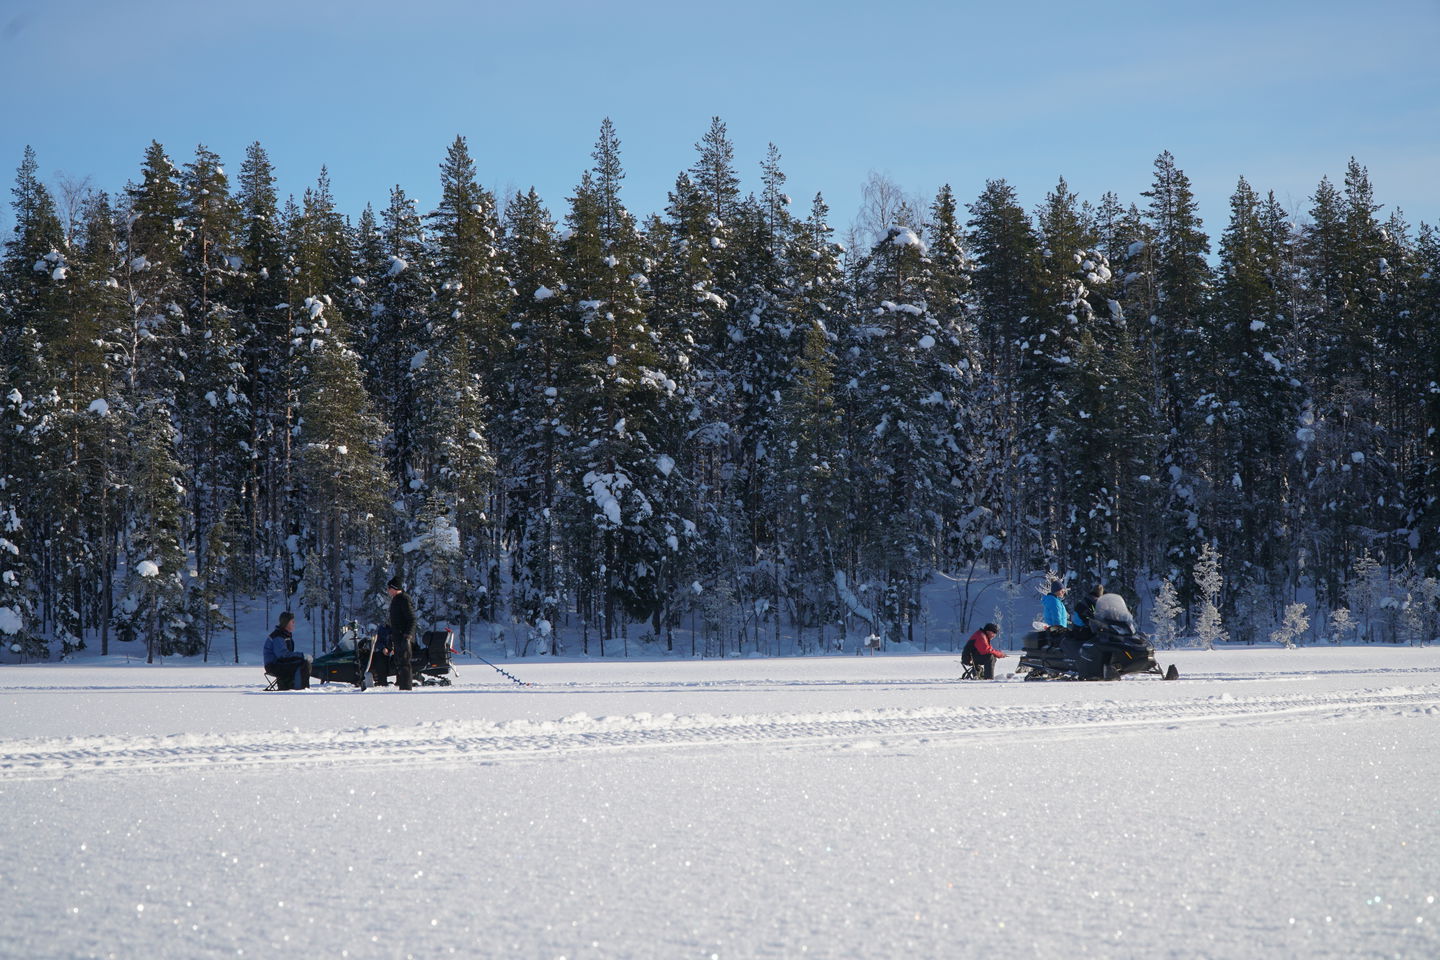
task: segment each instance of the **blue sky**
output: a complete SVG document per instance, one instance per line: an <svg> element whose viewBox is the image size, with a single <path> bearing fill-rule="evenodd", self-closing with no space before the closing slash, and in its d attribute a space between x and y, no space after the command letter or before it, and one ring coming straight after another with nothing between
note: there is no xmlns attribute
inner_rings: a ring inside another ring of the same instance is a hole
<svg viewBox="0 0 1440 960"><path fill-rule="evenodd" d="M625 200L636 213L656 212L715 114L726 120L746 187L755 189L767 142L777 143L799 213L822 190L840 228L853 220L864 180L873 169L927 198L945 181L968 204L992 177L1009 179L1032 210L1062 174L1081 197L1095 202L1106 189L1140 203L1159 151L1169 149L1194 184L1209 233L1218 238L1238 175L1295 209L1305 206L1322 174L1339 181L1352 154L1369 168L1380 203L1403 208L1412 224L1440 219L1440 0L1147 2L834 2L730 0L726 3L653 2L277 0L0 0L0 177L9 185L26 143L36 148L44 177L83 176L114 192L135 176L149 140L162 142L179 166L204 142L237 174L247 144L259 139L277 168L282 194L302 192L326 163L342 210L383 207L397 182L427 210L437 198L438 165L455 134L467 136L484 184L504 193L534 185L556 213L586 167L602 117L615 120L627 173ZM13 222L7 203L0 219L7 236Z"/></svg>

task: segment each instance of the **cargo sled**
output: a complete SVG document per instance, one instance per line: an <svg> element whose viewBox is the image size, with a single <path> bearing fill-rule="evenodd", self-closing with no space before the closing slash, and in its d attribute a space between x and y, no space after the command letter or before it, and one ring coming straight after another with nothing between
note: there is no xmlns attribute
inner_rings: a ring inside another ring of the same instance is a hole
<svg viewBox="0 0 1440 960"><path fill-rule="evenodd" d="M312 665L312 682L326 683L330 682L347 683L364 689L371 684L365 676L367 665L372 665L371 649L377 638L359 635L358 630L352 626L346 628L336 649L315 659ZM412 645L412 674L415 684L449 686L455 673L451 660L450 630L432 630L424 633L419 644Z"/></svg>

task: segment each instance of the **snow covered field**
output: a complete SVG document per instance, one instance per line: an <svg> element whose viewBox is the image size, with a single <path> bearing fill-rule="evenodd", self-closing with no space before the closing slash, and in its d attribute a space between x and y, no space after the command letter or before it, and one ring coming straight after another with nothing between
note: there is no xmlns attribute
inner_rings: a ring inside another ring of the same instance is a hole
<svg viewBox="0 0 1440 960"><path fill-rule="evenodd" d="M533 687L517 688L487 666L461 659L455 687L262 693L259 667L79 663L0 667L0 955L7 958L378 957L670 958L1111 957L1440 957L1440 647L1162 652L1183 674L1176 684L1143 677L1112 683L1025 683L1012 678L959 684L956 655L764 660L503 663Z"/></svg>

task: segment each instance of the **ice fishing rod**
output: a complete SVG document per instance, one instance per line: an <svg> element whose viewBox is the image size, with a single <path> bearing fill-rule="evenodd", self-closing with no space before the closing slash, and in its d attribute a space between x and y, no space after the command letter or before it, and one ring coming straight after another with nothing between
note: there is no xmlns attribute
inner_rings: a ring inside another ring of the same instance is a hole
<svg viewBox="0 0 1440 960"><path fill-rule="evenodd" d="M535 684L522 681L517 678L513 675L482 657L477 654L470 654L483 663L490 666L498 672L516 684L523 687L528 687L535 686Z"/></svg>

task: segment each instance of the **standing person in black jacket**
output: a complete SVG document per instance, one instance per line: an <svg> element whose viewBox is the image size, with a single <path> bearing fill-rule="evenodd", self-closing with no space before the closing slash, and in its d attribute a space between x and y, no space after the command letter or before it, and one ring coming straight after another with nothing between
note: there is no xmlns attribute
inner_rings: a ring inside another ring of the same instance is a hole
<svg viewBox="0 0 1440 960"><path fill-rule="evenodd" d="M416 619L410 598L404 593L401 578L397 575L388 582L387 591L391 599L389 614L390 637L393 644L397 685L399 690L412 690L412 673L411 648L416 626Z"/></svg>

